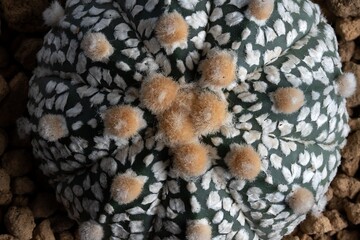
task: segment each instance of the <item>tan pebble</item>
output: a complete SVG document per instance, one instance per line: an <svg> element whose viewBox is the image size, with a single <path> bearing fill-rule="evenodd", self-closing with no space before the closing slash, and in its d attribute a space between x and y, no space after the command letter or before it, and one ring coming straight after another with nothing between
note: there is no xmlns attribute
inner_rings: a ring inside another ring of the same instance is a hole
<svg viewBox="0 0 360 240"><path fill-rule="evenodd" d="M198 221L190 221L187 228L186 233L186 239L189 240L211 240L212 238L212 230L210 225L205 221L200 220Z"/></svg>
<svg viewBox="0 0 360 240"><path fill-rule="evenodd" d="M314 204L314 197L312 192L305 188L301 187L297 189L292 193L291 193L287 201L291 209L297 214L304 214L310 211Z"/></svg>
<svg viewBox="0 0 360 240"><path fill-rule="evenodd" d="M273 99L275 108L280 112L286 114L290 114L295 112L299 110L303 105L305 101L305 97L303 92L299 89L291 87L288 87L284 88L278 88L273 94Z"/></svg>
<svg viewBox="0 0 360 240"><path fill-rule="evenodd" d="M15 178L12 184L12 190L14 194L16 194L20 195L32 193L35 189L35 186L33 181L28 177L19 177Z"/></svg>
<svg viewBox="0 0 360 240"><path fill-rule="evenodd" d="M202 76L202 80L204 84L216 87L224 88L231 84L236 78L236 61L233 55L226 51L216 51L201 63Z"/></svg>
<svg viewBox="0 0 360 240"><path fill-rule="evenodd" d="M334 191L334 195L335 195L342 198L350 197L348 198L353 199L357 194L360 190L360 181L354 178L346 176L345 174L338 174L333 181L331 185Z"/></svg>
<svg viewBox="0 0 360 240"><path fill-rule="evenodd" d="M347 139L347 144L342 151L342 156L346 159L352 159L360 157L360 131L356 131L356 132L350 134Z"/></svg>
<svg viewBox="0 0 360 240"><path fill-rule="evenodd" d="M332 210L330 211L325 211L324 214L330 221L331 224L334 230L335 231L337 232L347 227L348 225L347 221L343 218L338 210Z"/></svg>
<svg viewBox="0 0 360 240"><path fill-rule="evenodd" d="M349 125L351 129L351 131L356 131L360 130L360 118L353 118L349 119Z"/></svg>
<svg viewBox="0 0 360 240"><path fill-rule="evenodd" d="M13 196L11 192L6 192L4 193L0 193L0 205L7 205L11 203L12 202L12 198Z"/></svg>
<svg viewBox="0 0 360 240"><path fill-rule="evenodd" d="M186 42L188 37L188 25L184 18L178 13L177 12L173 12L171 13L166 13L159 18L156 24L155 31L156 36L159 42L163 45L171 45Z"/></svg>
<svg viewBox="0 0 360 240"><path fill-rule="evenodd" d="M347 175L351 177L354 177L357 172L359 168L360 160L360 158L356 157L358 158L350 158L352 159L346 158L342 159L341 166L341 170Z"/></svg>
<svg viewBox="0 0 360 240"><path fill-rule="evenodd" d="M175 171L179 173L183 178L192 177L196 177L200 176L205 173L209 166L210 166L210 162L207 149L202 145L198 143L188 144L179 146L174 149L173 168L174 166Z"/></svg>
<svg viewBox="0 0 360 240"><path fill-rule="evenodd" d="M8 144L8 136L4 130L0 129L0 157L2 156L5 151L6 148Z"/></svg>
<svg viewBox="0 0 360 240"><path fill-rule="evenodd" d="M225 157L225 161L232 175L238 178L252 181L257 177L261 170L261 160L259 155L252 146L248 145L239 145L237 144L230 147L230 150Z"/></svg>
<svg viewBox="0 0 360 240"><path fill-rule="evenodd" d="M198 135L205 135L213 133L219 131L224 124L227 116L227 109L228 105L226 101L221 99L213 93L209 92L203 92L198 94L192 108L191 116L192 120L195 130Z"/></svg>
<svg viewBox="0 0 360 240"><path fill-rule="evenodd" d="M175 82L172 78L160 74L156 74L151 76L142 83L140 94L140 98L145 107L150 110L154 114L158 114L163 112L169 108L172 104L176 97L179 89L179 84Z"/></svg>
<svg viewBox="0 0 360 240"><path fill-rule="evenodd" d="M332 187L329 187L328 190L325 195L326 195L327 202L328 201L330 201L333 197L333 193L334 195Z"/></svg>
<svg viewBox="0 0 360 240"><path fill-rule="evenodd" d="M8 173L3 169L0 169L0 194L2 193L6 193L10 191L10 177Z"/></svg>
<svg viewBox="0 0 360 240"><path fill-rule="evenodd" d="M121 205L124 204L128 204L136 200L141 194L143 190L144 183L145 183L144 179L140 177L133 174L125 173L124 174L120 174L114 177L113 181L111 185L110 191L112 199Z"/></svg>
<svg viewBox="0 0 360 240"><path fill-rule="evenodd" d="M29 196L25 195L14 195L12 200L12 204L13 206L22 207L28 207L29 203Z"/></svg>
<svg viewBox="0 0 360 240"><path fill-rule="evenodd" d="M0 103L0 110L1 114L0 121L0 127L4 127L9 126L14 124L16 120L24 114L26 110L26 106L28 98L28 79L24 73L18 73L10 80L9 85L10 91L7 95L5 99Z"/></svg>
<svg viewBox="0 0 360 240"><path fill-rule="evenodd" d="M343 230L337 233L336 238L336 239L341 240L351 240L360 239L360 231L354 230L350 230L346 229L344 230Z"/></svg>
<svg viewBox="0 0 360 240"><path fill-rule="evenodd" d="M32 234L33 230L35 227L34 218L30 209L25 207L17 207L12 206L8 210L4 217L5 221L5 225L9 233L18 238L24 240L29 240L32 238Z"/></svg>
<svg viewBox="0 0 360 240"><path fill-rule="evenodd" d="M102 226L97 223L93 221L88 221L81 224L80 225L78 230L80 238L80 240L102 240L104 236L104 231Z"/></svg>
<svg viewBox="0 0 360 240"><path fill-rule="evenodd" d="M22 176L26 174L31 171L32 167L32 160L31 155L28 151L24 150L12 150L5 153L2 158L2 165L9 175L13 177Z"/></svg>
<svg viewBox="0 0 360 240"><path fill-rule="evenodd" d="M267 20L271 15L274 9L274 0L250 0L249 5L249 10L250 14L256 18L258 20Z"/></svg>
<svg viewBox="0 0 360 240"><path fill-rule="evenodd" d="M19 239L11 235L7 234L1 234L0 236L0 240L19 240Z"/></svg>
<svg viewBox="0 0 360 240"><path fill-rule="evenodd" d="M55 240L55 237L50 225L50 221L47 219L45 219L35 228L32 240Z"/></svg>
<svg viewBox="0 0 360 240"><path fill-rule="evenodd" d="M74 240L74 238L73 234L72 234L68 231L63 231L65 232L61 232L59 235L59 240Z"/></svg>
<svg viewBox="0 0 360 240"><path fill-rule="evenodd" d="M16 51L14 56L15 60L21 64L26 70L32 70L36 67L37 63L36 55L37 53L41 48L43 43L43 39L41 38L27 38L23 39Z"/></svg>
<svg viewBox="0 0 360 240"><path fill-rule="evenodd" d="M354 54L355 50L355 46L356 46L354 41L342 41L340 42L339 43L339 52L341 59L342 62L346 62L351 60L351 59Z"/></svg>
<svg viewBox="0 0 360 240"><path fill-rule="evenodd" d="M81 47L83 50L85 55L89 58L94 61L106 62L109 58L114 52L115 51L113 47L108 40L104 34L100 32L90 32L86 34L85 35L81 43Z"/></svg>
<svg viewBox="0 0 360 240"><path fill-rule="evenodd" d="M351 17L359 17L360 15L360 2L357 0L327 0L329 1L324 1L329 9L333 12L336 16L344 18Z"/></svg>
<svg viewBox="0 0 360 240"><path fill-rule="evenodd" d="M33 212L35 218L47 218L54 214L58 207L59 206L54 195L54 194L49 193L41 192L36 194L36 196L30 205Z"/></svg>
<svg viewBox="0 0 360 240"><path fill-rule="evenodd" d="M52 216L49 218L51 223L52 229L55 232L53 233L57 233L70 230L71 228L75 226L76 222L68 217L66 214L54 214L56 215Z"/></svg>
<svg viewBox="0 0 360 240"><path fill-rule="evenodd" d="M321 215L318 217L316 217L312 215L308 215L308 216L305 221L303 221L300 225L300 230L306 234L321 234L329 232L333 230L332 226L329 219L323 215Z"/></svg>
<svg viewBox="0 0 360 240"><path fill-rule="evenodd" d="M348 219L350 222L356 225L356 224L360 224L360 203L356 203L356 204L349 202L345 205L345 208L344 208Z"/></svg>
<svg viewBox="0 0 360 240"><path fill-rule="evenodd" d="M6 97L10 90L9 86L8 85L8 84L4 78L0 75L0 102Z"/></svg>
<svg viewBox="0 0 360 240"><path fill-rule="evenodd" d="M135 135L142 127L143 123L142 114L137 108L126 105L117 106L111 107L106 110L103 118L104 120L105 134L119 138L129 138Z"/></svg>
<svg viewBox="0 0 360 240"><path fill-rule="evenodd" d="M350 41L354 40L360 36L360 19L339 19L336 23L336 32L346 41Z"/></svg>

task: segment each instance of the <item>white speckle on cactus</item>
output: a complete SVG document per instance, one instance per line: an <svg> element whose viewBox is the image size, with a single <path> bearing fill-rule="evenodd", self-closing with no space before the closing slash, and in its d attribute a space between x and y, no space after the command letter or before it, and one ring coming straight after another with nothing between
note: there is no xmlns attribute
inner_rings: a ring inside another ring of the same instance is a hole
<svg viewBox="0 0 360 240"><path fill-rule="evenodd" d="M113 181L111 185L110 191L112 199L121 205L130 203L137 199L141 194L143 190L143 187L148 177L138 176L133 172L131 171L127 171L126 173L120 174L114 177Z"/></svg>
<svg viewBox="0 0 360 240"><path fill-rule="evenodd" d="M347 72L349 73L345 73L338 78L337 81L337 90L341 96L345 97L346 98L350 97L355 93L357 85L357 81L355 76L353 73Z"/></svg>
<svg viewBox="0 0 360 240"><path fill-rule="evenodd" d="M94 221L86 221L88 222L83 222L79 227L79 234L80 240L102 240L104 236L104 232L103 227Z"/></svg>
<svg viewBox="0 0 360 240"><path fill-rule="evenodd" d="M304 214L310 211L311 209L314 205L314 198L313 193L308 190L308 189L301 187L293 191L287 200L289 207L297 214Z"/></svg>
<svg viewBox="0 0 360 240"><path fill-rule="evenodd" d="M200 219L202 220L198 220L190 221L188 222L188 226L186 232L186 239L189 240L210 240L212 236L212 232L211 227L206 219Z"/></svg>
<svg viewBox="0 0 360 240"><path fill-rule="evenodd" d="M114 49L107 39L105 35L102 33L98 32L96 33L88 32L84 37L81 43L81 47L84 51L85 55L89 58L94 61L106 62L110 56L114 53Z"/></svg>
<svg viewBox="0 0 360 240"><path fill-rule="evenodd" d="M68 135L68 130L66 122L66 120L63 115L46 114L40 118L38 128L39 135L45 139L52 142L64 137Z"/></svg>
<svg viewBox="0 0 360 240"><path fill-rule="evenodd" d="M51 26L55 26L59 25L59 23L63 18L65 13L63 8L59 3L58 1L53 1L50 5L43 13L43 18L46 25Z"/></svg>

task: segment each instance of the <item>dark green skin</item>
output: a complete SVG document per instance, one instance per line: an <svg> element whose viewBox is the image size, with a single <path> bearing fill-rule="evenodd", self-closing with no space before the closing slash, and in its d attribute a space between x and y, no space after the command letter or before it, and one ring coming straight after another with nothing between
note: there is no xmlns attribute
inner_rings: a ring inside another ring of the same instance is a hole
<svg viewBox="0 0 360 240"><path fill-rule="evenodd" d="M32 142L35 156L42 159L41 168L56 189L58 200L64 204L70 216L80 223L92 219L103 226L105 233L104 239L178 239L185 239L187 221L206 218L212 227L213 239L279 239L292 231L306 216L295 214L285 200L298 185L312 191L318 206L335 174L340 161L340 152L348 133L347 116L344 98L339 95L335 87L336 79L342 73L335 34L329 25L320 16L320 9L310 2L303 0L276 0L274 12L263 26L247 17L247 5L236 7L236 1L199 1L193 9L186 9L176 0L169 5L160 0L152 9L150 1L141 0L127 1L92 1L88 3L67 0L66 17L46 35L43 47L38 56L39 64L30 83L29 101L28 105L33 136ZM230 50L236 53L238 69L245 69L248 74L244 79L238 78L233 88L223 89L229 104L228 111L233 114L232 136L226 135L224 130L201 138L202 142L213 148L217 156L209 170L202 176L189 181L178 177L172 170L171 157L165 144L154 139L158 129L156 117L143 107L136 96L145 77L154 72L151 68L139 69L138 63L149 62L158 67L156 71L172 77L177 81L195 83L202 77L197 67L200 61L206 58L207 51L213 48ZM163 13L177 11L189 22L191 15L204 11L204 16L213 16L204 25L197 28L190 24L187 48L168 53L161 47L156 49L155 22ZM104 127L101 113L112 105L128 104L143 110L147 126L122 146L117 146L115 142L104 137ZM262 170L253 182L234 178L229 172L224 160L232 143L252 145L261 156ZM148 178L140 197L129 204L119 205L111 198L109 189L114 176L129 169ZM85 56L79 44L87 31L104 33L115 50L107 62L95 62ZM306 102L300 110L292 114L282 114L274 110L270 94L280 87L296 87L304 92ZM53 142L47 141L40 136L37 129L39 118L46 114L59 114L65 116L70 135ZM192 39L202 31L206 31L205 44L198 50ZM229 27L226 16L230 13L244 15L242 20ZM227 42L213 36L216 24L223 29L218 34L229 34ZM67 111L77 104L82 105L82 110L77 116L69 116ZM268 51L276 49L282 54L270 62L266 62ZM117 26L127 26L129 30L125 39L116 34ZM258 61L249 62L249 46L260 55ZM192 59L194 68L185 63L193 51L200 59ZM270 79L269 69L277 69L279 74L275 82ZM138 50L139 55L126 56L123 50L131 48ZM223 16L214 21L214 9L221 9ZM179 60L184 62L185 67L184 73L176 66ZM118 67L119 62L125 62L129 67L126 71ZM207 203L209 198L217 200L217 194L222 204ZM295 126L282 134L286 122ZM194 197L202 208L194 211ZM80 121L83 125L78 129L73 129L73 124ZM294 30L298 35L291 41L289 34ZM222 143L216 147L213 142L217 138L222 139ZM272 147L266 136L279 143ZM234 112L234 106L240 106L243 110ZM190 186L196 186L197 190L193 192L189 191ZM281 22L285 28L273 28ZM140 220L142 228L133 227ZM250 31L249 36L244 38L246 28ZM260 37L266 32L263 46ZM87 123L91 120L97 125L92 127ZM140 11L134 16L133 6ZM119 221L119 216L126 216L126 220ZM95 14L94 8L103 9ZM269 39L272 31L275 39ZM221 213L224 218L217 222ZM281 30L278 35L274 29ZM154 160L145 163L149 158Z"/></svg>

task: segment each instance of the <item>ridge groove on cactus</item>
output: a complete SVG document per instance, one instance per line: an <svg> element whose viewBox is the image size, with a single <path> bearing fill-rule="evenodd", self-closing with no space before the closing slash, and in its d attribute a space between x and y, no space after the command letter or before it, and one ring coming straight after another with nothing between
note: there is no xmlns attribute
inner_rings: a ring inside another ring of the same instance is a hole
<svg viewBox="0 0 360 240"><path fill-rule="evenodd" d="M48 24L54 26L45 37L43 46L38 54L38 65L30 82L28 109L34 155L41 160L40 168L49 178L56 190L57 198L66 208L69 216L79 222L79 235L81 240L122 239L248 239L279 239L288 234L311 212L317 212L324 204L324 196L340 162L340 153L349 132L346 98L353 94L356 83L353 75L342 72L335 33L322 16L319 7L308 0L190 1L181 0L165 1L149 0L103 1L66 0L64 16L55 3L45 14L58 13L54 19L48 18Z"/></svg>

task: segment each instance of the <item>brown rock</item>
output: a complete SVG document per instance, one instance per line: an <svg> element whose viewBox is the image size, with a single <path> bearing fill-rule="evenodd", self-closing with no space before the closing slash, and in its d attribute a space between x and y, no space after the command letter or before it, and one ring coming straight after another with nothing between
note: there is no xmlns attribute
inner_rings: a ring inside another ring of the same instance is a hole
<svg viewBox="0 0 360 240"><path fill-rule="evenodd" d="M343 158L347 159L351 159L358 158L360 155L360 131L357 131L348 136L347 141L347 143L342 152L342 154Z"/></svg>
<svg viewBox="0 0 360 240"><path fill-rule="evenodd" d="M340 17L346 18L347 17L353 17L360 16L360 1L356 0L328 0L324 2L327 2L330 10L336 15Z"/></svg>
<svg viewBox="0 0 360 240"><path fill-rule="evenodd" d="M9 90L10 90L8 85L4 78L0 75L0 102L6 97L9 92Z"/></svg>
<svg viewBox="0 0 360 240"><path fill-rule="evenodd" d="M28 89L28 78L23 73L19 73L9 82L10 92L2 102L1 101L0 108L1 117L0 120L0 126L9 126L15 123L16 119L18 118L25 112L26 108Z"/></svg>
<svg viewBox="0 0 360 240"><path fill-rule="evenodd" d="M303 233L308 234L323 234L332 231L333 229L329 219L326 216L322 215L318 216L320 217L316 217L312 215L308 215L307 219L300 224L300 228Z"/></svg>
<svg viewBox="0 0 360 240"><path fill-rule="evenodd" d="M28 70L32 70L36 67L37 63L36 55L42 46L43 40L39 38L30 38L26 39L23 39L23 40L17 50L14 57L20 64L24 66L24 68Z"/></svg>
<svg viewBox="0 0 360 240"><path fill-rule="evenodd" d="M360 239L360 232L356 231L346 230L345 228L345 230L338 232L336 237L337 237L338 240L351 240Z"/></svg>
<svg viewBox="0 0 360 240"><path fill-rule="evenodd" d="M345 210L348 220L354 224L360 224L360 203L356 203L356 204L350 202L345 205Z"/></svg>
<svg viewBox="0 0 360 240"><path fill-rule="evenodd" d="M350 41L354 40L360 36L360 19L351 19L347 18L345 19L341 19L336 22L336 32L346 41Z"/></svg>
<svg viewBox="0 0 360 240"><path fill-rule="evenodd" d="M30 178L26 177L18 177L16 178L15 178L12 185L13 193L16 194L20 195L32 193L34 191L35 187L34 183L33 182Z"/></svg>
<svg viewBox="0 0 360 240"><path fill-rule="evenodd" d="M0 130L0 156L2 156L8 144L8 137L5 131L1 129Z"/></svg>
<svg viewBox="0 0 360 240"><path fill-rule="evenodd" d="M50 225L50 221L47 219L46 219L39 224L34 231L34 234L32 240L55 240L55 237Z"/></svg>
<svg viewBox="0 0 360 240"><path fill-rule="evenodd" d="M10 190L10 177L8 173L3 169L0 169L0 193L9 192Z"/></svg>
<svg viewBox="0 0 360 240"><path fill-rule="evenodd" d="M68 230L73 227L76 223L76 222L72 220L65 215L56 215L52 217L51 216L50 220L52 228L55 233L63 232Z"/></svg>
<svg viewBox="0 0 360 240"><path fill-rule="evenodd" d="M14 64L12 64L4 68L0 68L0 75L2 75L7 81L7 79L11 79L20 71L21 71L18 65Z"/></svg>
<svg viewBox="0 0 360 240"><path fill-rule="evenodd" d="M12 204L13 206L22 207L27 207L29 204L29 197L25 195L15 195L12 200Z"/></svg>
<svg viewBox="0 0 360 240"><path fill-rule="evenodd" d="M30 171L32 167L32 163L31 154L25 150L13 150L5 153L2 158L2 163L4 168L8 173L9 175L13 177L22 176L26 174Z"/></svg>
<svg viewBox="0 0 360 240"><path fill-rule="evenodd" d="M1 193L0 196L0 205L6 205L10 204L10 203L12 200L12 193L10 192L6 192L8 193Z"/></svg>
<svg viewBox="0 0 360 240"><path fill-rule="evenodd" d="M326 235L316 235L312 238L315 240L331 240L331 236L324 234Z"/></svg>
<svg viewBox="0 0 360 240"><path fill-rule="evenodd" d="M355 118L357 119L350 119L349 121L349 125L351 129L351 131L355 131L360 130L360 118Z"/></svg>
<svg viewBox="0 0 360 240"><path fill-rule="evenodd" d="M73 234L72 234L68 231L64 231L66 232L61 232L59 235L59 240L74 240L74 238Z"/></svg>
<svg viewBox="0 0 360 240"><path fill-rule="evenodd" d="M330 199L331 201L333 197L334 192L333 194L333 190L330 186L328 189L328 190L325 195L326 195L326 198L329 203Z"/></svg>
<svg viewBox="0 0 360 240"><path fill-rule="evenodd" d="M346 62L343 68L345 72L352 72L356 75L357 81L357 86L359 86L360 86L360 65L356 64L352 62ZM355 94L351 97L347 99L347 104L349 107L353 107L360 104L360 88L358 87L356 90Z"/></svg>
<svg viewBox="0 0 360 240"><path fill-rule="evenodd" d="M0 236L0 240L17 240L19 239L11 235L7 234L1 234Z"/></svg>
<svg viewBox="0 0 360 240"><path fill-rule="evenodd" d="M360 158L358 157L350 159L346 158L342 160L341 167L342 171L347 175L353 177L356 173L358 171L359 167Z"/></svg>
<svg viewBox="0 0 360 240"><path fill-rule="evenodd" d="M345 41L341 41L340 43L339 41L339 52L342 62L345 62L350 61L353 55L355 50L355 46L356 46L354 41L348 41L350 42Z"/></svg>
<svg viewBox="0 0 360 240"><path fill-rule="evenodd" d="M333 189L335 195L342 198L348 197L352 199L356 196L356 195L360 190L360 181L354 178L346 176L345 174L338 174L333 181L331 185Z"/></svg>
<svg viewBox="0 0 360 240"><path fill-rule="evenodd" d="M9 233L14 236L22 240L28 240L32 238L32 233L35 226L34 219L34 218L30 209L29 208L21 207L17 207L11 206L13 207L10 207L5 215L5 225Z"/></svg>
<svg viewBox="0 0 360 240"><path fill-rule="evenodd" d="M4 16L10 28L14 29L21 32L36 32L43 31L46 29L43 24L42 13L47 7L49 3L45 0L1 0L0 2L2 5Z"/></svg>
<svg viewBox="0 0 360 240"><path fill-rule="evenodd" d="M38 193L35 198L31 204L31 208L33 212L35 218L47 218L51 216L58 208L58 204L54 195L55 194L45 193Z"/></svg>
<svg viewBox="0 0 360 240"><path fill-rule="evenodd" d="M348 225L346 220L340 215L339 211L335 210L330 210L332 211L325 211L324 214L330 221L331 224L333 229L337 232L347 227Z"/></svg>
<svg viewBox="0 0 360 240"><path fill-rule="evenodd" d="M0 46L0 68L2 68L6 67L9 63L9 56L6 49L4 48L6 47Z"/></svg>
<svg viewBox="0 0 360 240"><path fill-rule="evenodd" d="M344 205L347 201L346 199L342 198L340 198L334 195L332 199L328 201L328 203L326 207L327 207L327 209L331 210L335 209L341 211L343 210L344 206Z"/></svg>

